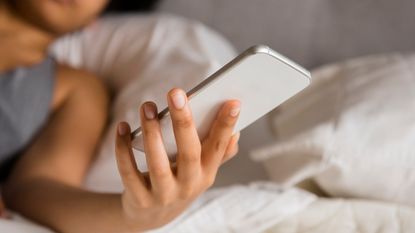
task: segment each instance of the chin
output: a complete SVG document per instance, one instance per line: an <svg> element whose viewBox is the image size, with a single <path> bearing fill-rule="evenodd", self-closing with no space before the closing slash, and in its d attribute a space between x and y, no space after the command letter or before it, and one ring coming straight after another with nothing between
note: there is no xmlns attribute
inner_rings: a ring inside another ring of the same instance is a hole
<svg viewBox="0 0 415 233"><path fill-rule="evenodd" d="M19 15L30 23L43 30L56 35L60 35L77 30L91 22L100 12L106 4L107 0L84 0L80 1L72 0L14 0L12 2Z"/></svg>

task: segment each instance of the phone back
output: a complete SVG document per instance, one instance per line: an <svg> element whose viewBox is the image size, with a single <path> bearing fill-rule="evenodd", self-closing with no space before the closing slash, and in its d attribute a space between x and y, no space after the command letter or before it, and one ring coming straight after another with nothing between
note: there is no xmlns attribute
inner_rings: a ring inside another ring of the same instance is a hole
<svg viewBox="0 0 415 233"><path fill-rule="evenodd" d="M241 111L234 132L240 131L278 106L282 103L302 90L310 84L310 73L306 70L288 59L272 50L266 46L256 46L249 49L233 60L187 93L189 97L189 105L192 111L194 121L197 128L200 139L202 139L206 136L219 109L226 100L237 99L241 101ZM171 120L166 108L160 115L160 122L166 150L172 160L177 152ZM135 133L133 140L133 148L143 151L142 135L139 128Z"/></svg>

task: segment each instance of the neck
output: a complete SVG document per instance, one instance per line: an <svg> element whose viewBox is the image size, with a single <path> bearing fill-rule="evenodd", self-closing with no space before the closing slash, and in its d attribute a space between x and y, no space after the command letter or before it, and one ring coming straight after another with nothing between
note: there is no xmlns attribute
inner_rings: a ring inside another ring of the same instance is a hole
<svg viewBox="0 0 415 233"><path fill-rule="evenodd" d="M17 32L23 33L23 35L26 31L28 35L29 36L34 33L31 32L37 31L38 33L42 33L46 38L50 38L48 40L48 44L52 43L55 38L55 36L51 34L41 30L21 17L19 15L13 7L8 3L9 2L4 0L0 0L0 31Z"/></svg>

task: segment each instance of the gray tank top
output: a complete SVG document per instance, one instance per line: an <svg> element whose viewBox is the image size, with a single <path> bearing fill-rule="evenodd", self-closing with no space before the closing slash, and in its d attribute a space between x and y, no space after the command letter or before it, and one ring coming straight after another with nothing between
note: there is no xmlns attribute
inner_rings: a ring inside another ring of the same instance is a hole
<svg viewBox="0 0 415 233"><path fill-rule="evenodd" d="M18 68L9 72L0 73L0 171L5 162L18 154L31 140L41 127L46 121L49 114L53 90L56 64L52 58L47 58L41 64L26 68Z"/></svg>

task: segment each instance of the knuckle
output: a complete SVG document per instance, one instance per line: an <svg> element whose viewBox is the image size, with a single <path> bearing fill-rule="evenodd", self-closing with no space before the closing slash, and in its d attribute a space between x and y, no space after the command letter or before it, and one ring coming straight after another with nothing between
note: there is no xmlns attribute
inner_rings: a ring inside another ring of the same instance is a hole
<svg viewBox="0 0 415 233"><path fill-rule="evenodd" d="M238 149L234 149L230 154L229 158L231 158L235 157L238 153Z"/></svg>
<svg viewBox="0 0 415 233"><path fill-rule="evenodd" d="M143 206L144 202L145 201L141 199L140 195L139 195L136 193L132 193L128 196L131 196L129 197L130 201L131 201L132 201L132 204L139 206ZM131 202L128 202L130 203L131 203Z"/></svg>
<svg viewBox="0 0 415 233"><path fill-rule="evenodd" d="M224 163L230 160L236 156L237 154L237 152L232 152L228 154L223 157L222 162L223 163Z"/></svg>
<svg viewBox="0 0 415 233"><path fill-rule="evenodd" d="M194 196L195 192L195 190L190 186L186 187L183 187L180 193L179 194L179 198L182 200L186 200L190 199Z"/></svg>
<svg viewBox="0 0 415 233"><path fill-rule="evenodd" d="M170 176L170 171L167 169L162 168L164 167L157 166L153 166L151 170L151 172L153 175L155 177L160 180L168 179Z"/></svg>
<svg viewBox="0 0 415 233"><path fill-rule="evenodd" d="M119 141L120 140L117 140L115 148L115 153L118 157L122 157L126 155L125 154L123 146Z"/></svg>
<svg viewBox="0 0 415 233"><path fill-rule="evenodd" d="M235 125L236 121L234 118L226 117L225 118L220 120L219 123L219 127L224 128L231 128Z"/></svg>
<svg viewBox="0 0 415 233"><path fill-rule="evenodd" d="M231 157L235 156L238 152L239 150L239 146L238 145L234 145L229 151L231 151L229 153L230 157Z"/></svg>
<svg viewBox="0 0 415 233"><path fill-rule="evenodd" d="M158 131L154 128L156 127L150 126L152 125L143 124L143 137L146 138L157 138L158 136Z"/></svg>
<svg viewBox="0 0 415 233"><path fill-rule="evenodd" d="M205 181L205 185L206 189L210 187L214 184L215 180L215 176L214 175L210 175L206 177Z"/></svg>
<svg viewBox="0 0 415 233"><path fill-rule="evenodd" d="M121 176L128 180L130 179L134 179L136 176L135 172L129 170L123 169L119 169L121 170L119 172Z"/></svg>
<svg viewBox="0 0 415 233"><path fill-rule="evenodd" d="M170 205L170 203L171 205L173 201L171 197L169 196L171 195L162 194L164 195L160 195L158 199L159 205L165 207Z"/></svg>
<svg viewBox="0 0 415 233"><path fill-rule="evenodd" d="M215 142L214 149L217 151L221 151L225 150L228 144L228 140L223 139L225 138L220 138Z"/></svg>
<svg viewBox="0 0 415 233"><path fill-rule="evenodd" d="M175 118L173 123L178 127L183 128L189 128L193 126L193 122L192 117L190 114L191 113L184 113L184 115L179 117L176 120Z"/></svg>
<svg viewBox="0 0 415 233"><path fill-rule="evenodd" d="M144 201L140 201L139 204L140 208L144 209L148 209L152 207L153 205L152 206L151 202Z"/></svg>
<svg viewBox="0 0 415 233"><path fill-rule="evenodd" d="M137 204L140 208L147 209L152 208L154 205L152 201L147 198L142 198L138 196L140 195L136 195L136 200Z"/></svg>
<svg viewBox="0 0 415 233"><path fill-rule="evenodd" d="M200 153L201 155L200 149L198 149L194 148L196 149L192 152L184 153L179 153L178 155L178 159L187 164L192 164L199 163L200 159Z"/></svg>
<svg viewBox="0 0 415 233"><path fill-rule="evenodd" d="M123 196L127 198L123 200L125 201L126 199L128 204L138 208L151 208L153 204L152 205L151 199L147 198L144 196L137 193L132 193L134 192L124 190L123 195Z"/></svg>
<svg viewBox="0 0 415 233"><path fill-rule="evenodd" d="M181 160L183 163L190 164L195 164L199 162L200 160L199 156L189 155L191 156L187 155L181 155Z"/></svg>

